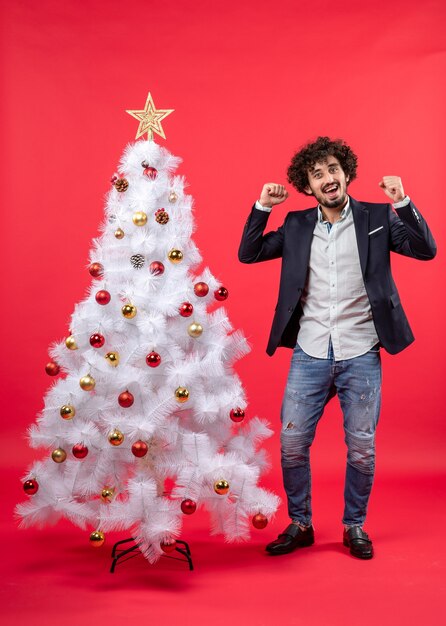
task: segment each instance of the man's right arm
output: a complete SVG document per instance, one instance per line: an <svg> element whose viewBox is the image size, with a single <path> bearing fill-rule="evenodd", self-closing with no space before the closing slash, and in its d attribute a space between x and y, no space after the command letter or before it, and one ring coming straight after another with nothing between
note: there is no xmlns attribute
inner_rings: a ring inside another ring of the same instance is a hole
<svg viewBox="0 0 446 626"><path fill-rule="evenodd" d="M282 185L272 183L268 183L263 186L259 201L256 202L245 225L239 249L238 256L239 260L243 263L254 263L273 259L281 256L283 247L283 225L276 231L269 232L265 236L264 233L271 210L274 205L284 202L289 195Z"/></svg>

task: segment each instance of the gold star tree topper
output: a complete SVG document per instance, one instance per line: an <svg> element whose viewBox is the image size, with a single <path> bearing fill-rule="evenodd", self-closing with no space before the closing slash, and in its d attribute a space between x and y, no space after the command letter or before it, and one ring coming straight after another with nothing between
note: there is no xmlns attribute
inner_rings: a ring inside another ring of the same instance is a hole
<svg viewBox="0 0 446 626"><path fill-rule="evenodd" d="M139 121L139 125L135 140L147 133L148 135L148 140L153 140L153 133L156 133L165 139L166 138L161 124L162 120L175 110L161 110L156 109L150 92L149 91L144 110L127 110L126 112Z"/></svg>

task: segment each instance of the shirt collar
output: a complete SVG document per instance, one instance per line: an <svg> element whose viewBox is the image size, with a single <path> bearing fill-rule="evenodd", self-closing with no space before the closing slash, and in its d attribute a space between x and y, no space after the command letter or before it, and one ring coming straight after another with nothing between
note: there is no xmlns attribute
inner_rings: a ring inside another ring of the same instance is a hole
<svg viewBox="0 0 446 626"><path fill-rule="evenodd" d="M350 210L350 198L351 197L347 196L347 202L340 215L339 221L345 219L347 216ZM318 205L318 222L321 223L326 223L329 221L325 219L321 209L320 205Z"/></svg>

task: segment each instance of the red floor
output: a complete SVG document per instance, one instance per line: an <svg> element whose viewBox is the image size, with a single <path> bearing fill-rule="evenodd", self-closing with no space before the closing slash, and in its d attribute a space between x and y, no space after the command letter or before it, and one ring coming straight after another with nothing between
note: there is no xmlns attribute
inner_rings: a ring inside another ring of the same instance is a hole
<svg viewBox="0 0 446 626"><path fill-rule="evenodd" d="M446 512L443 475L377 476L366 529L374 540L376 555L372 561L363 562L350 557L341 542L342 477L314 476L315 545L282 557L267 557L263 545L275 536L287 522L283 506L273 524L262 531L253 531L252 542L240 545L225 544L221 539L209 536L206 514L198 513L185 520L183 538L190 543L196 570L190 572L185 564L164 558L152 567L141 556L118 566L115 574L109 574L111 544L123 535L109 536L102 549L89 547L87 534L65 522L43 530L18 530L11 514L16 500L22 500L19 480L23 468L1 471L10 486L2 524L2 559L1 624L16 626L114 624L186 625L268 625L273 624L317 626L377 625L381 626L446 625L445 595L446 590L445 541Z"/></svg>

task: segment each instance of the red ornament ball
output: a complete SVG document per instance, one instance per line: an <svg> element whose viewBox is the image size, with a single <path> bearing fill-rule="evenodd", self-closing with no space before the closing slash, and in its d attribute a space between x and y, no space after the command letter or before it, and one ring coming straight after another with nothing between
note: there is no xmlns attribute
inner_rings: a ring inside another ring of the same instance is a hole
<svg viewBox="0 0 446 626"><path fill-rule="evenodd" d="M225 287L221 286L221 287L214 291L214 296L217 301L223 301L227 299L229 294L227 289Z"/></svg>
<svg viewBox="0 0 446 626"><path fill-rule="evenodd" d="M147 355L146 358L146 362L148 366L154 368L159 366L161 362L161 356L156 352L153 351Z"/></svg>
<svg viewBox="0 0 446 626"><path fill-rule="evenodd" d="M161 275L164 273L165 269L163 262L155 261L150 264L149 269L149 270L151 274L156 276Z"/></svg>
<svg viewBox="0 0 446 626"><path fill-rule="evenodd" d="M95 333L90 336L90 345L95 348L99 348L103 346L105 342L105 340L104 336L98 333Z"/></svg>
<svg viewBox="0 0 446 626"><path fill-rule="evenodd" d="M230 414L230 416L231 420L237 423L243 421L243 420L245 416L245 411L242 409L238 407L239 408L231 409Z"/></svg>
<svg viewBox="0 0 446 626"><path fill-rule="evenodd" d="M86 457L88 453L88 447L81 443L77 443L79 444L75 444L72 448L72 453L74 457L78 459L82 459Z"/></svg>
<svg viewBox="0 0 446 626"><path fill-rule="evenodd" d="M203 297L207 295L209 291L209 286L204 282L199 282L194 285L194 291L195 295L199 297Z"/></svg>
<svg viewBox="0 0 446 626"><path fill-rule="evenodd" d="M104 268L102 264L98 262L93 262L89 267L89 271L90 275L96 278L100 277L104 274L103 273Z"/></svg>
<svg viewBox="0 0 446 626"><path fill-rule="evenodd" d="M148 166L150 167L145 167L143 174L149 178L149 179L154 180L156 179L158 173L156 168L152 167Z"/></svg>
<svg viewBox="0 0 446 626"><path fill-rule="evenodd" d="M259 513L254 516L253 515L252 522L253 526L257 529L263 529L267 526L268 522L268 518L264 515L260 513Z"/></svg>
<svg viewBox="0 0 446 626"><path fill-rule="evenodd" d="M118 398L119 405L124 408L128 408L132 406L134 402L134 397L127 389L126 391L121 393Z"/></svg>
<svg viewBox="0 0 446 626"><path fill-rule="evenodd" d="M23 484L23 488L26 494L29 495L33 495L38 492L39 486L39 485L36 479L27 479Z"/></svg>
<svg viewBox="0 0 446 626"><path fill-rule="evenodd" d="M184 317L189 317L192 315L194 308L192 304L188 302L183 302L180 306L179 311L180 315Z"/></svg>
<svg viewBox="0 0 446 626"><path fill-rule="evenodd" d="M56 376L60 372L60 368L56 361L51 361L45 365L45 371L48 375L49 376Z"/></svg>
<svg viewBox="0 0 446 626"><path fill-rule="evenodd" d="M147 453L148 451L148 445L143 441L136 441L132 446L131 450L134 456L140 458L144 457Z"/></svg>
<svg viewBox="0 0 446 626"><path fill-rule="evenodd" d="M105 290L101 290L96 293L95 298L98 304L103 305L105 305L109 303L111 299L111 296L109 292Z"/></svg>
<svg viewBox="0 0 446 626"><path fill-rule="evenodd" d="M167 553L171 553L172 552L176 549L177 545L175 540L168 540L170 541L162 542L161 541L160 546L163 552Z"/></svg>
<svg viewBox="0 0 446 626"><path fill-rule="evenodd" d="M184 514L189 515L193 514L196 510L197 506L196 502L190 499L186 499L181 502L181 509Z"/></svg>

